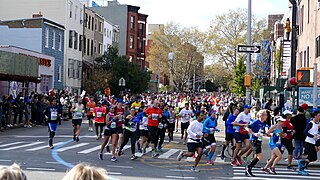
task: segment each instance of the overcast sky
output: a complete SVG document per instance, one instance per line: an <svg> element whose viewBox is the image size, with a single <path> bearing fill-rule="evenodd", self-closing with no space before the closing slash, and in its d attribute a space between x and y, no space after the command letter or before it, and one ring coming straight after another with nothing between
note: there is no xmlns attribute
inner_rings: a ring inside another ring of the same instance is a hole
<svg viewBox="0 0 320 180"><path fill-rule="evenodd" d="M122 4L126 4L130 5L139 6L140 8L139 12L150 15L147 20L149 24L165 24L168 22L173 21L179 23L183 26L187 27L192 26L197 26L203 30L205 30L209 27L210 23L215 16L215 15L225 13L230 9L243 8L247 8L248 4L248 0L117 0ZM253 14L257 15L258 18L263 18L267 19L267 14L274 14L279 13L286 14L288 11L288 0L252 0L252 8ZM103 0L95 0L98 4L102 4ZM105 5L107 5L107 0L105 0Z"/></svg>

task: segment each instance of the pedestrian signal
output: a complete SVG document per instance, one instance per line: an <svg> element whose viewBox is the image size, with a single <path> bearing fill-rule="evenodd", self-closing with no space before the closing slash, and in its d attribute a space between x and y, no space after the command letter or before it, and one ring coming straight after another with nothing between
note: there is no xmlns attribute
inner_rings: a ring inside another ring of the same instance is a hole
<svg viewBox="0 0 320 180"><path fill-rule="evenodd" d="M310 70L297 70L297 82L300 83L309 83L310 81Z"/></svg>

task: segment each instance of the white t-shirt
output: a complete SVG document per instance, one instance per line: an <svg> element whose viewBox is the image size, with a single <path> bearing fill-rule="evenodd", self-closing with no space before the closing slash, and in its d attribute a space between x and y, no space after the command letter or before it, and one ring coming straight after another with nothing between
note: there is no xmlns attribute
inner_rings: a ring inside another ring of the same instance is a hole
<svg viewBox="0 0 320 180"><path fill-rule="evenodd" d="M250 124L251 116L251 114L250 113L246 114L243 112L241 112L237 117L235 121L236 122L240 123L241 120L242 124ZM237 126L236 131L237 132L239 132L239 128L240 130L239 126Z"/></svg>
<svg viewBox="0 0 320 180"><path fill-rule="evenodd" d="M197 120L195 120L191 122L187 130L188 136L188 141L186 142L191 143L201 142L201 139L203 134L202 132L203 128L203 124ZM199 138L195 137L198 135L202 136ZM199 141L196 141L197 140Z"/></svg>
<svg viewBox="0 0 320 180"><path fill-rule="evenodd" d="M193 113L189 108L188 110L184 108L184 109L181 110L179 114L179 116L183 117L181 118L181 122L184 123L189 122L192 117L192 113Z"/></svg>

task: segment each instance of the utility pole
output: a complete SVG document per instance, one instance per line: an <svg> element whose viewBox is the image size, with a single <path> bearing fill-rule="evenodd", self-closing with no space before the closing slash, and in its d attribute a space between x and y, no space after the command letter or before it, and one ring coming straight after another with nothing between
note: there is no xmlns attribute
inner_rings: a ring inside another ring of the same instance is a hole
<svg viewBox="0 0 320 180"><path fill-rule="evenodd" d="M291 39L291 78L296 76L296 31L297 29L296 24L297 2L296 0L290 0L290 2L292 5L292 22Z"/></svg>
<svg viewBox="0 0 320 180"><path fill-rule="evenodd" d="M252 15L251 14L252 4L252 0L248 0L248 18L247 35L247 43L250 47L252 43L251 40L251 19ZM251 53L247 53L246 70L246 75L250 75L251 73ZM246 104L250 104L251 99L250 90L250 86L248 87L247 85L246 90Z"/></svg>
<svg viewBox="0 0 320 180"><path fill-rule="evenodd" d="M318 106L318 90L317 79L318 81L317 76L317 63L314 63L314 66L313 71L314 69L314 73L313 76L314 74L313 81L314 81L313 84L313 108L317 108Z"/></svg>

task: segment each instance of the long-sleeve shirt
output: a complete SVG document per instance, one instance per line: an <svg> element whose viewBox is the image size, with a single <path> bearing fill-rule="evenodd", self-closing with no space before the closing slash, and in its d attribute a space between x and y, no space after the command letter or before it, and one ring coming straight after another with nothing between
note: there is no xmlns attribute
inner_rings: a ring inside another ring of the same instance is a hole
<svg viewBox="0 0 320 180"><path fill-rule="evenodd" d="M232 114L230 114L226 122L227 129L226 132L232 134L236 133L235 132L235 125L234 127L232 123L236 120L235 119L238 117Z"/></svg>
<svg viewBox="0 0 320 180"><path fill-rule="evenodd" d="M203 124L197 120L195 120L191 122L187 130L188 136L188 143L192 143L201 142L202 133L203 128ZM201 137L199 138L195 137L198 135L200 135Z"/></svg>
<svg viewBox="0 0 320 180"><path fill-rule="evenodd" d="M216 118L213 119L210 117L206 119L203 124L203 133L208 134L215 134L213 133L217 130L216 126L217 128L217 122ZM212 131L210 131L211 128L215 129Z"/></svg>

